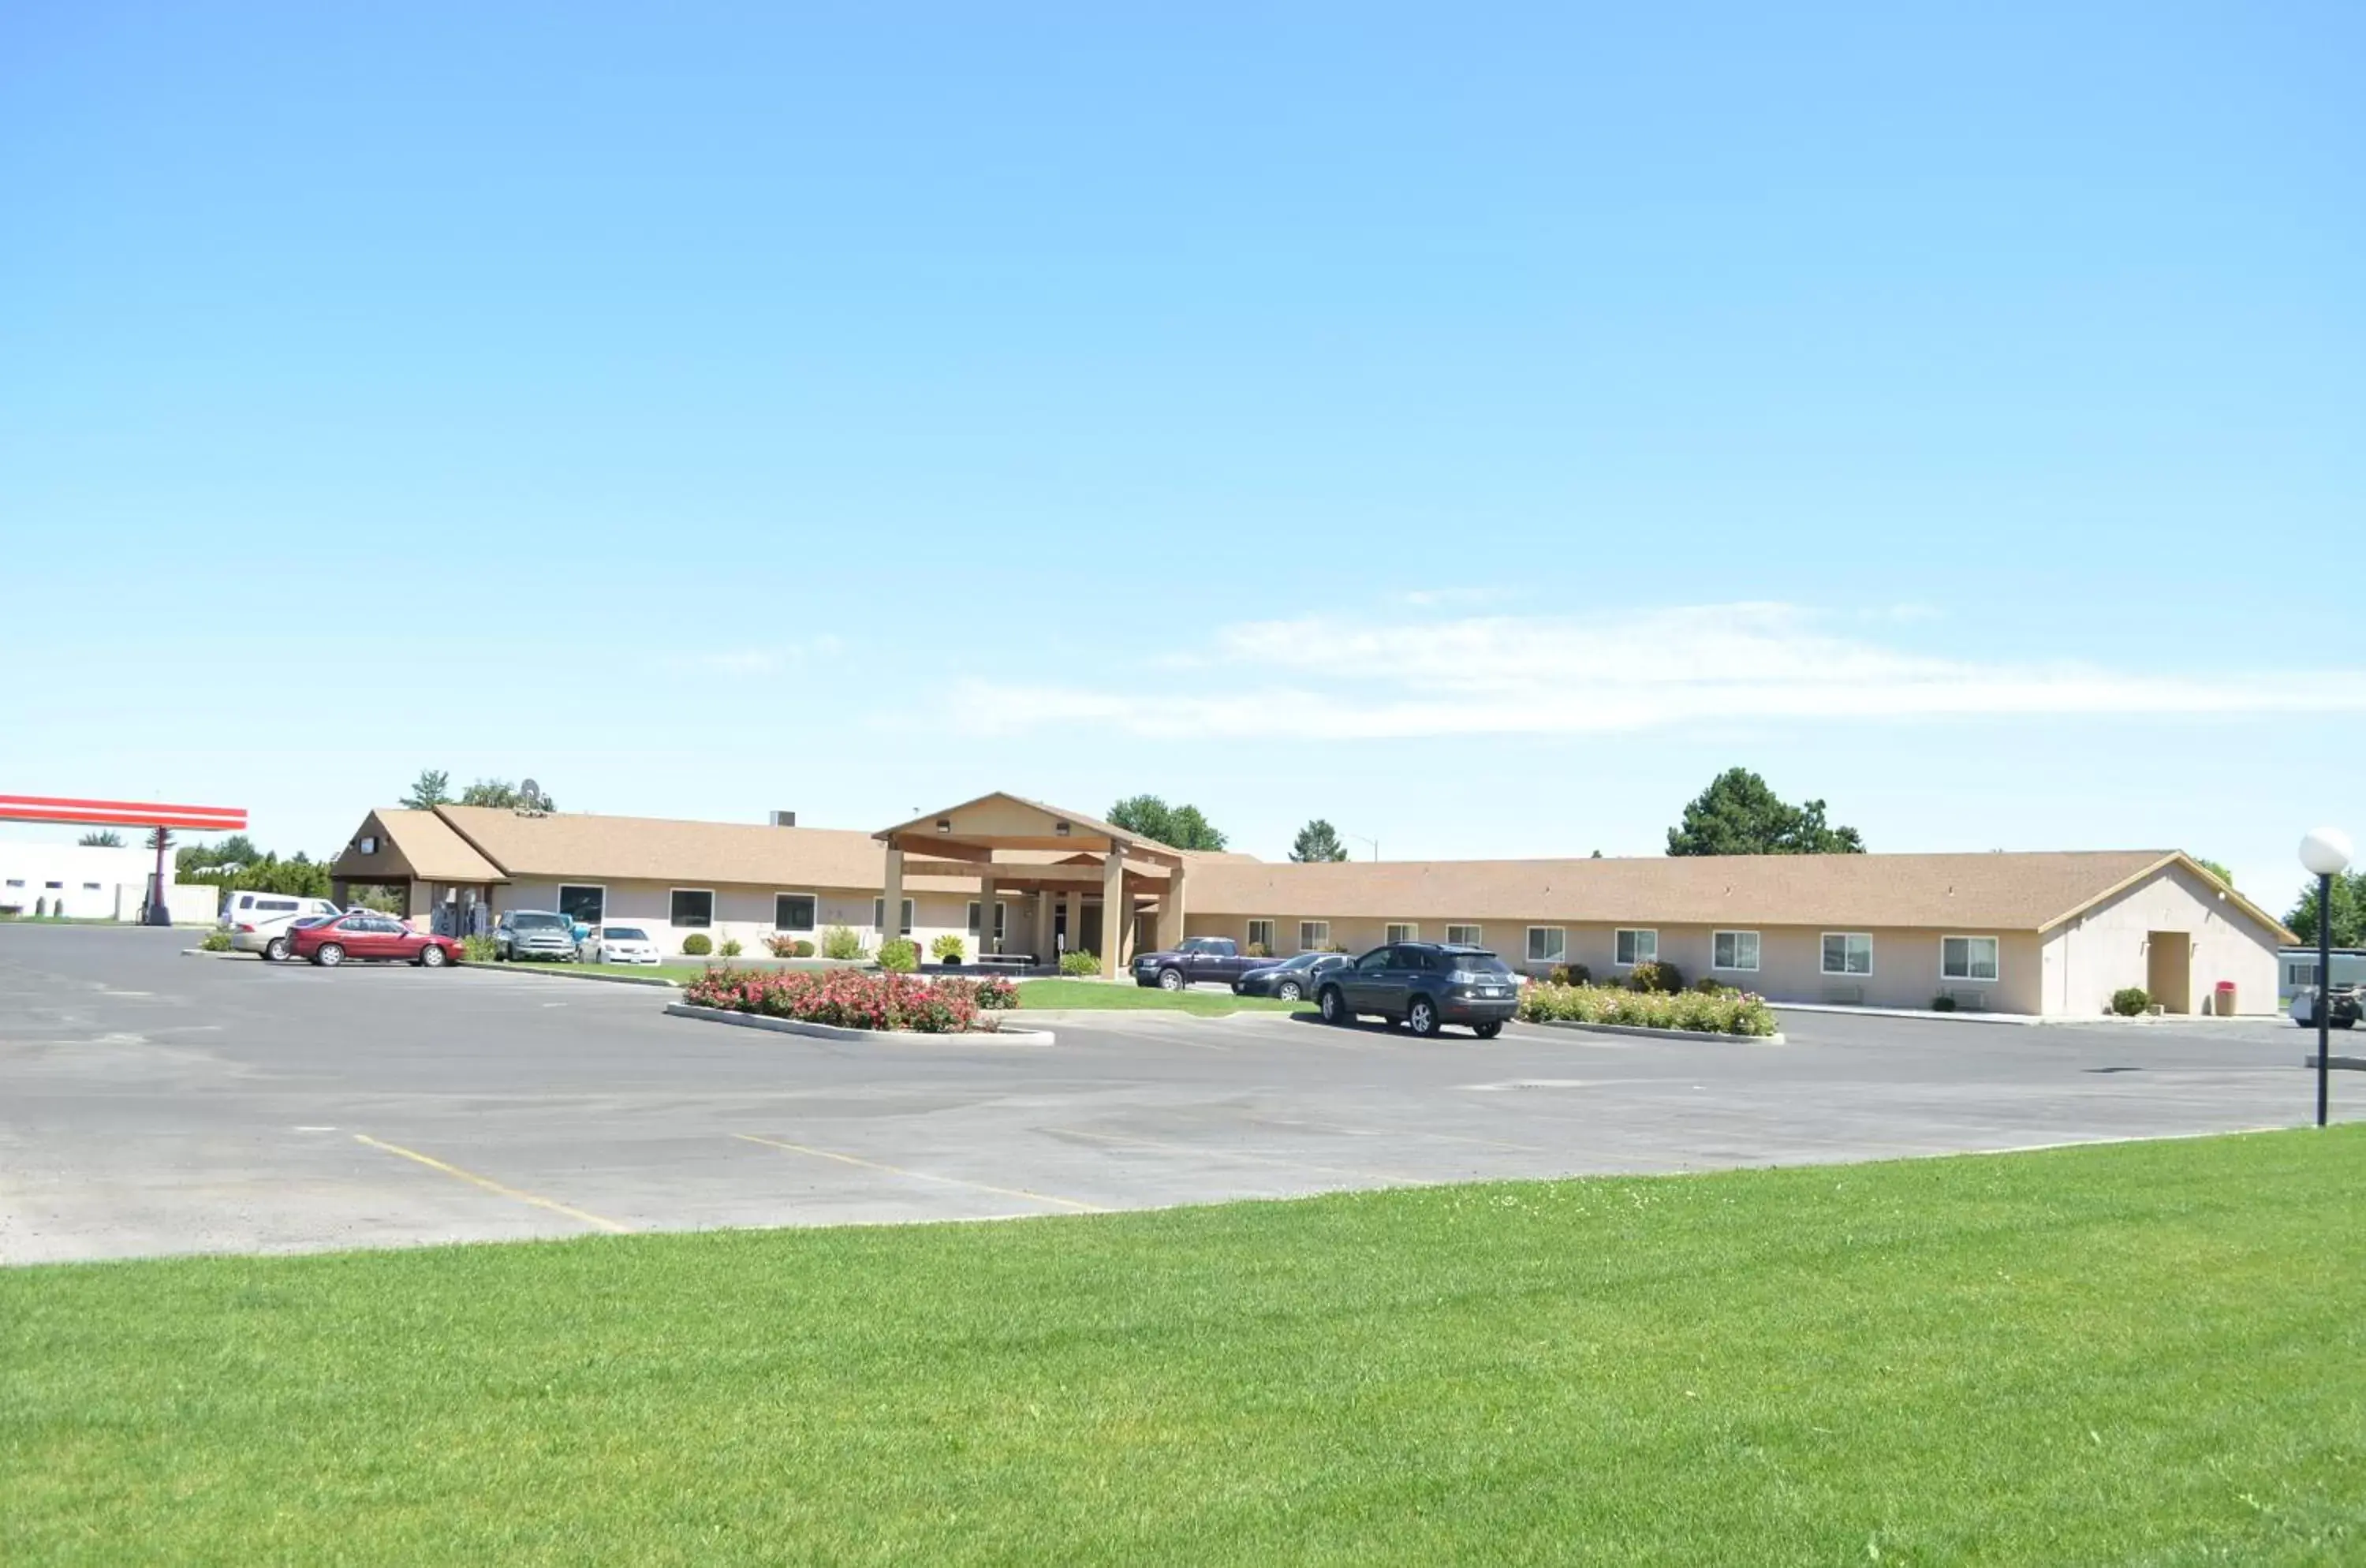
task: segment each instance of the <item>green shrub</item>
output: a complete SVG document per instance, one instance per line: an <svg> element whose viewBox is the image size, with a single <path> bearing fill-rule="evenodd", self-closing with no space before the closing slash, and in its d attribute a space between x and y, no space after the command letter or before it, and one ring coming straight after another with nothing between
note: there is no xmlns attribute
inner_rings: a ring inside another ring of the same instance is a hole
<svg viewBox="0 0 2366 1568"><path fill-rule="evenodd" d="M898 936L882 942L875 959L880 968L890 973L907 974L915 972L918 968L919 955L917 944L908 938Z"/></svg>
<svg viewBox="0 0 2366 1568"><path fill-rule="evenodd" d="M965 953L965 942L963 937L955 933L946 932L935 937L930 945L931 955L941 963L957 965L963 962Z"/></svg>
<svg viewBox="0 0 2366 1568"><path fill-rule="evenodd" d="M227 952L231 950L231 942L229 933L218 930L208 931L198 944L201 951L211 953Z"/></svg>
<svg viewBox="0 0 2366 1568"><path fill-rule="evenodd" d="M709 937L702 932L693 932L682 939L680 952L688 956L705 956L713 951L713 944Z"/></svg>
<svg viewBox="0 0 2366 1568"><path fill-rule="evenodd" d="M787 955L801 958L810 958L816 954L816 944L810 940L798 939L792 945L792 952Z"/></svg>
<svg viewBox="0 0 2366 1568"><path fill-rule="evenodd" d="M1708 995L1718 995L1731 988L1713 976L1705 976L1695 983L1691 989L1698 993Z"/></svg>
<svg viewBox="0 0 2366 1568"><path fill-rule="evenodd" d="M744 950L741 943L735 938L727 938L716 949L717 955L727 959L740 956Z"/></svg>
<svg viewBox="0 0 2366 1568"><path fill-rule="evenodd" d="M1933 997L1931 1006L1932 1010L1938 1012L1952 1012L1957 1010L1957 1003L1952 995L1942 992Z"/></svg>
<svg viewBox="0 0 2366 1568"><path fill-rule="evenodd" d="M1250 942L1242 950L1245 956L1256 958L1268 958L1273 955L1268 944L1261 942Z"/></svg>
<svg viewBox="0 0 2366 1568"><path fill-rule="evenodd" d="M776 957L786 958L794 955L799 943L797 939L785 933L774 932L763 936L760 940L767 951Z"/></svg>
<svg viewBox="0 0 2366 1568"><path fill-rule="evenodd" d="M2110 1008L2112 1012L2122 1017L2135 1017L2144 1013L2153 1005L2153 998L2144 987L2129 987L2116 990L2111 998Z"/></svg>
<svg viewBox="0 0 2366 1568"><path fill-rule="evenodd" d="M824 955L834 960L851 960L860 958L863 953L860 937L852 930L842 925L833 925L825 929L822 935L821 951Z"/></svg>
<svg viewBox="0 0 2366 1568"><path fill-rule="evenodd" d="M1075 949L1063 953L1059 965L1062 975L1076 976L1097 976L1100 971L1100 964L1097 955L1087 950Z"/></svg>
<svg viewBox="0 0 2366 1568"><path fill-rule="evenodd" d="M1641 992L1611 986L1566 986L1546 983L1526 987L1519 1001L1519 1018L1529 1022L1571 1021L1759 1036L1777 1032L1777 1021L1772 1010L1758 996L1729 989L1712 996L1699 992Z"/></svg>
<svg viewBox="0 0 2366 1568"><path fill-rule="evenodd" d="M1680 972L1674 964L1654 959L1633 964L1628 976L1629 988L1640 993L1671 994L1680 992L1684 985Z"/></svg>
<svg viewBox="0 0 2366 1568"><path fill-rule="evenodd" d="M490 934L471 934L461 939L465 961L471 964L491 964L498 960L498 951L495 940Z"/></svg>
<svg viewBox="0 0 2366 1568"><path fill-rule="evenodd" d="M1549 973L1549 983L1556 985L1581 986L1589 984L1591 980L1590 969L1583 963L1556 964Z"/></svg>

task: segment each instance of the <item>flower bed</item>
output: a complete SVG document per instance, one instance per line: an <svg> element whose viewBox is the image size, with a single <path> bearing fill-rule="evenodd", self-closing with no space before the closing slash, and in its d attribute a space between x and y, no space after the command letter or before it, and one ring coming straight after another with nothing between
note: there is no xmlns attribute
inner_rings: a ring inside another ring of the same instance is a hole
<svg viewBox="0 0 2366 1568"><path fill-rule="evenodd" d="M912 976L845 970L778 973L715 968L683 986L684 1000L693 1005L855 1029L949 1033L995 1029L993 1013L1015 1005L1017 987L1007 978L922 980Z"/></svg>
<svg viewBox="0 0 2366 1568"><path fill-rule="evenodd" d="M1531 1022L1568 1021L1756 1036L1774 1035L1779 1025L1773 1011L1759 996L1730 989L1711 995L1699 992L1640 993L1611 987L1536 984L1524 988L1519 1004L1519 1018Z"/></svg>

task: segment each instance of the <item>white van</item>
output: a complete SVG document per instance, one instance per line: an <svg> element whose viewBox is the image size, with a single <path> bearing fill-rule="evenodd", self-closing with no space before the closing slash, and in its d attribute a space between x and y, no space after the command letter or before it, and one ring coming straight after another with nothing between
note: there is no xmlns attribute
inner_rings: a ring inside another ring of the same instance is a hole
<svg viewBox="0 0 2366 1568"><path fill-rule="evenodd" d="M226 891L219 926L229 934L232 950L258 953L269 962L288 956L288 928L295 920L310 918L332 918L344 911L328 899L242 890Z"/></svg>

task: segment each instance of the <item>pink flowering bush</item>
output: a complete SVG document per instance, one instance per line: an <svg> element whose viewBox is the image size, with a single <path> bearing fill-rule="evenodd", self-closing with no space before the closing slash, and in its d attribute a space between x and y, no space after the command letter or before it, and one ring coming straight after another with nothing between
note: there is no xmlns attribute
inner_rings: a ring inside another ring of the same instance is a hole
<svg viewBox="0 0 2366 1568"><path fill-rule="evenodd" d="M844 969L783 973L717 968L684 985L684 1000L694 1005L850 1028L947 1033L994 1029L996 1021L987 1014L1015 1003L1016 988L1007 978L925 980L907 975Z"/></svg>
<svg viewBox="0 0 2366 1568"><path fill-rule="evenodd" d="M1632 991L1618 987L1544 983L1523 988L1518 1015L1527 1021L1572 1021L1760 1036L1776 1033L1778 1019L1760 996L1723 988L1716 993Z"/></svg>

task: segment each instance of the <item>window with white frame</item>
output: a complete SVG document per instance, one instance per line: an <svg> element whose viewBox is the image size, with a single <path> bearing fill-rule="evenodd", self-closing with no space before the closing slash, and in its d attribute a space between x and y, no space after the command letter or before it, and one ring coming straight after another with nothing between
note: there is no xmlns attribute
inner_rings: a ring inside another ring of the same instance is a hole
<svg viewBox="0 0 2366 1568"><path fill-rule="evenodd" d="M1274 951L1275 932L1275 921L1268 919L1251 919L1246 922L1246 944L1253 947L1261 947L1270 953Z"/></svg>
<svg viewBox="0 0 2366 1568"><path fill-rule="evenodd" d="M1527 961L1533 964L1556 963L1563 961L1566 955L1566 930L1559 927L1531 927L1527 929Z"/></svg>
<svg viewBox="0 0 2366 1568"><path fill-rule="evenodd" d="M1991 936L1943 936L1942 974L1944 979L1974 981L1996 981L2000 974L1999 939Z"/></svg>
<svg viewBox="0 0 2366 1568"><path fill-rule="evenodd" d="M712 926L715 894L710 890L688 889L671 889L670 902L670 922L676 927L703 928Z"/></svg>
<svg viewBox="0 0 2366 1568"><path fill-rule="evenodd" d="M909 936L913 931L914 910L914 900L907 897L901 902L900 934ZM884 931L884 897L873 898L873 929Z"/></svg>
<svg viewBox="0 0 2366 1568"><path fill-rule="evenodd" d="M557 910L579 924L600 925L604 919L604 887L596 885L558 885L557 899Z"/></svg>
<svg viewBox="0 0 2366 1568"><path fill-rule="evenodd" d="M1474 924L1448 924L1446 928L1446 941L1448 944L1470 946L1482 945L1481 926Z"/></svg>
<svg viewBox="0 0 2366 1568"><path fill-rule="evenodd" d="M1741 972L1756 972L1760 967L1761 943L1760 933L1754 931L1720 931L1713 932L1712 968Z"/></svg>
<svg viewBox="0 0 2366 1568"><path fill-rule="evenodd" d="M2313 962L2305 963L2291 963L2286 965L2286 984L2291 987L2315 986L2316 979L2316 966Z"/></svg>
<svg viewBox="0 0 2366 1568"><path fill-rule="evenodd" d="M1385 928L1384 941L1391 943L1414 941L1418 939L1418 926L1412 923L1388 923Z"/></svg>
<svg viewBox="0 0 2366 1568"><path fill-rule="evenodd" d="M1826 975L1865 976L1872 973L1873 940L1869 933L1824 933L1822 937L1821 972Z"/></svg>
<svg viewBox="0 0 2366 1568"><path fill-rule="evenodd" d="M781 931L802 932L815 930L817 918L817 899L814 894L776 894L775 930Z"/></svg>
<svg viewBox="0 0 2366 1568"><path fill-rule="evenodd" d="M1631 966L1641 963L1655 962L1657 957L1657 932L1651 929L1617 929L1615 934L1614 963L1620 966Z"/></svg>
<svg viewBox="0 0 2366 1568"><path fill-rule="evenodd" d="M1004 941L1008 925L1008 903L997 898L996 905L995 941L998 942ZM966 928L970 934L977 935L980 926L980 905L978 900L970 900L966 907Z"/></svg>
<svg viewBox="0 0 2366 1568"><path fill-rule="evenodd" d="M1314 920L1300 921L1298 944L1300 951L1318 951L1329 949L1331 940L1329 921Z"/></svg>

